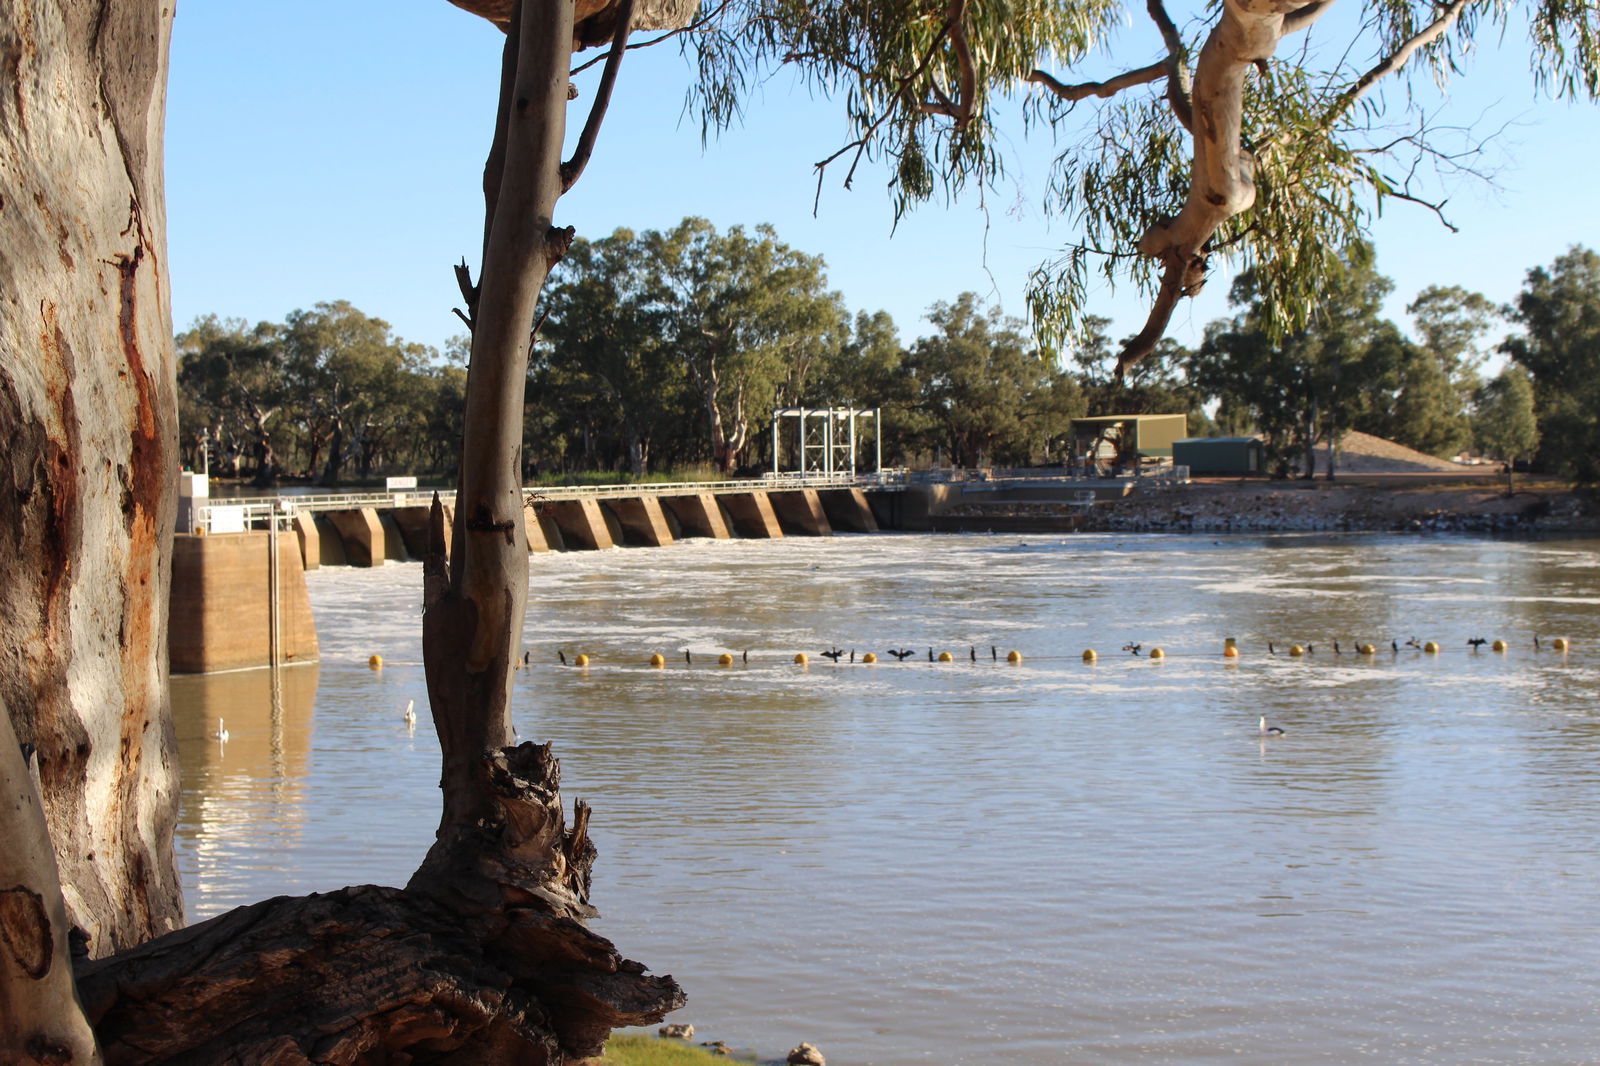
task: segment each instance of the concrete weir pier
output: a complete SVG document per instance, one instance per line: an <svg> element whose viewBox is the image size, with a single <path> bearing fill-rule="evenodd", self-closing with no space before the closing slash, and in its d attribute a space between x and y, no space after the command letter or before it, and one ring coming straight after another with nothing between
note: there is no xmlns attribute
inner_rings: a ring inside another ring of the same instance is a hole
<svg viewBox="0 0 1600 1066"><path fill-rule="evenodd" d="M273 538L266 532L239 532L208 535L179 534L174 539L169 635L170 669L175 673L205 673L270 666L275 648L279 665L318 661L319 647L305 582L299 540L288 532ZM271 563L270 546L275 539L277 551L276 567Z"/></svg>

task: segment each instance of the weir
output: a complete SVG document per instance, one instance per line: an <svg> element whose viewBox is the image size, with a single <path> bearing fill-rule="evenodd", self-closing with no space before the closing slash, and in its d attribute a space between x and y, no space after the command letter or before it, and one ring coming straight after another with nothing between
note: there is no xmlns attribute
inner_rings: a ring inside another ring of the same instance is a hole
<svg viewBox="0 0 1600 1066"><path fill-rule="evenodd" d="M1131 479L1093 481L1050 474L1009 478L953 474L910 476L901 469L870 475L767 475L758 480L538 488L524 491L523 526L528 552L602 550L617 547L665 547L682 538L776 538L884 531L1013 531L1067 528L1098 499L1119 497L1132 489ZM412 491L222 499L206 497L202 487L182 501L175 551L170 638L173 672L186 673L268 666L273 660L268 632L279 632L277 663L315 661L317 649L303 572L325 565L375 566L423 557L433 493ZM269 529L277 529L277 565L268 573ZM439 492L450 526L454 493ZM1050 515L1028 511L1047 506Z"/></svg>

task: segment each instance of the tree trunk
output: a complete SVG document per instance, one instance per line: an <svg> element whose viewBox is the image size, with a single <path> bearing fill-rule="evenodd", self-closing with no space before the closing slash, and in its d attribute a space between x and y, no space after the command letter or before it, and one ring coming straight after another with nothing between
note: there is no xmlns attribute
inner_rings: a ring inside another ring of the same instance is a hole
<svg viewBox="0 0 1600 1066"><path fill-rule="evenodd" d="M100 1062L95 1041L78 1001L69 954L67 918L56 865L35 781L14 733L4 701L0 699L0 839L6 842L6 868L0 890L0 1020L0 1062L83 1066Z"/></svg>
<svg viewBox="0 0 1600 1066"><path fill-rule="evenodd" d="M0 6L0 65L12 90L0 94L0 294L0 430L9 446L0 482L0 522L16 554L0 590L0 621L10 653L0 658L0 713L38 753L42 804L57 855L65 914L51 914L55 894L38 827L0 825L0 1061L20 1034L23 1062L92 1062L93 1052L61 987L65 920L82 925L93 955L134 944L182 922L171 836L176 800L165 662L169 542L176 509L176 399L166 283L160 137L170 0L21 0ZM518 476L522 394L534 298L570 235L550 228L550 211L563 186L559 155L574 27L572 0L535 0L508 52L506 184L493 215L474 345L452 569L445 561L442 509L435 504L425 577L427 677L443 753L445 809L437 841L405 891L370 887L258 904L84 964L78 974L85 1014L111 1063L522 1063L555 1066L597 1054L612 1026L652 1023L684 1000L670 977L650 977L583 925L594 849L587 836L588 808L580 802L568 829L559 796L559 766L547 746L507 747L509 667L520 636L527 574ZM0 734L0 802L26 803L16 739ZM613 20L628 26L627 0Z"/></svg>
<svg viewBox="0 0 1600 1066"><path fill-rule="evenodd" d="M133 944L182 924L182 905L171 839L177 806L176 765L165 687L170 538L175 523L177 455L175 373L167 274L161 140L172 4L158 0L18 0L0 5L0 174L0 435L7 453L0 471L0 522L9 563L0 590L0 627L8 653L0 657L0 692L20 742L36 745L44 812L57 858L68 920L82 931L93 956ZM0 865L12 862L9 840L0 851Z"/></svg>

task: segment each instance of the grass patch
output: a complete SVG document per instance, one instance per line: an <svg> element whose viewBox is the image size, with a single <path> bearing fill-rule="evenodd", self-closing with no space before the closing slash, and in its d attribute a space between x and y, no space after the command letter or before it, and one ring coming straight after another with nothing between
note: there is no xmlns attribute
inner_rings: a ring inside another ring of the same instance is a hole
<svg viewBox="0 0 1600 1066"><path fill-rule="evenodd" d="M614 1034L608 1042L604 1056L594 1062L594 1066L728 1066L730 1062L749 1061L714 1054L706 1049L675 1039L667 1039L641 1034Z"/></svg>

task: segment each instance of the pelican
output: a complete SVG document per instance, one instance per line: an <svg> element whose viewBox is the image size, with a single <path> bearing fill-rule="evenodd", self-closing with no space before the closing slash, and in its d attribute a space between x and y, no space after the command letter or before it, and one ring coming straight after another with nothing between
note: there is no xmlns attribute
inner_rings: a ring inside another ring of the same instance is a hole
<svg viewBox="0 0 1600 1066"><path fill-rule="evenodd" d="M1259 733L1263 736L1279 736L1284 735L1284 730L1275 726L1268 726L1266 718L1262 715L1259 720Z"/></svg>
<svg viewBox="0 0 1600 1066"><path fill-rule="evenodd" d="M212 738L224 743L229 739L229 733L225 726L224 719L219 716L217 728L210 735Z"/></svg>

